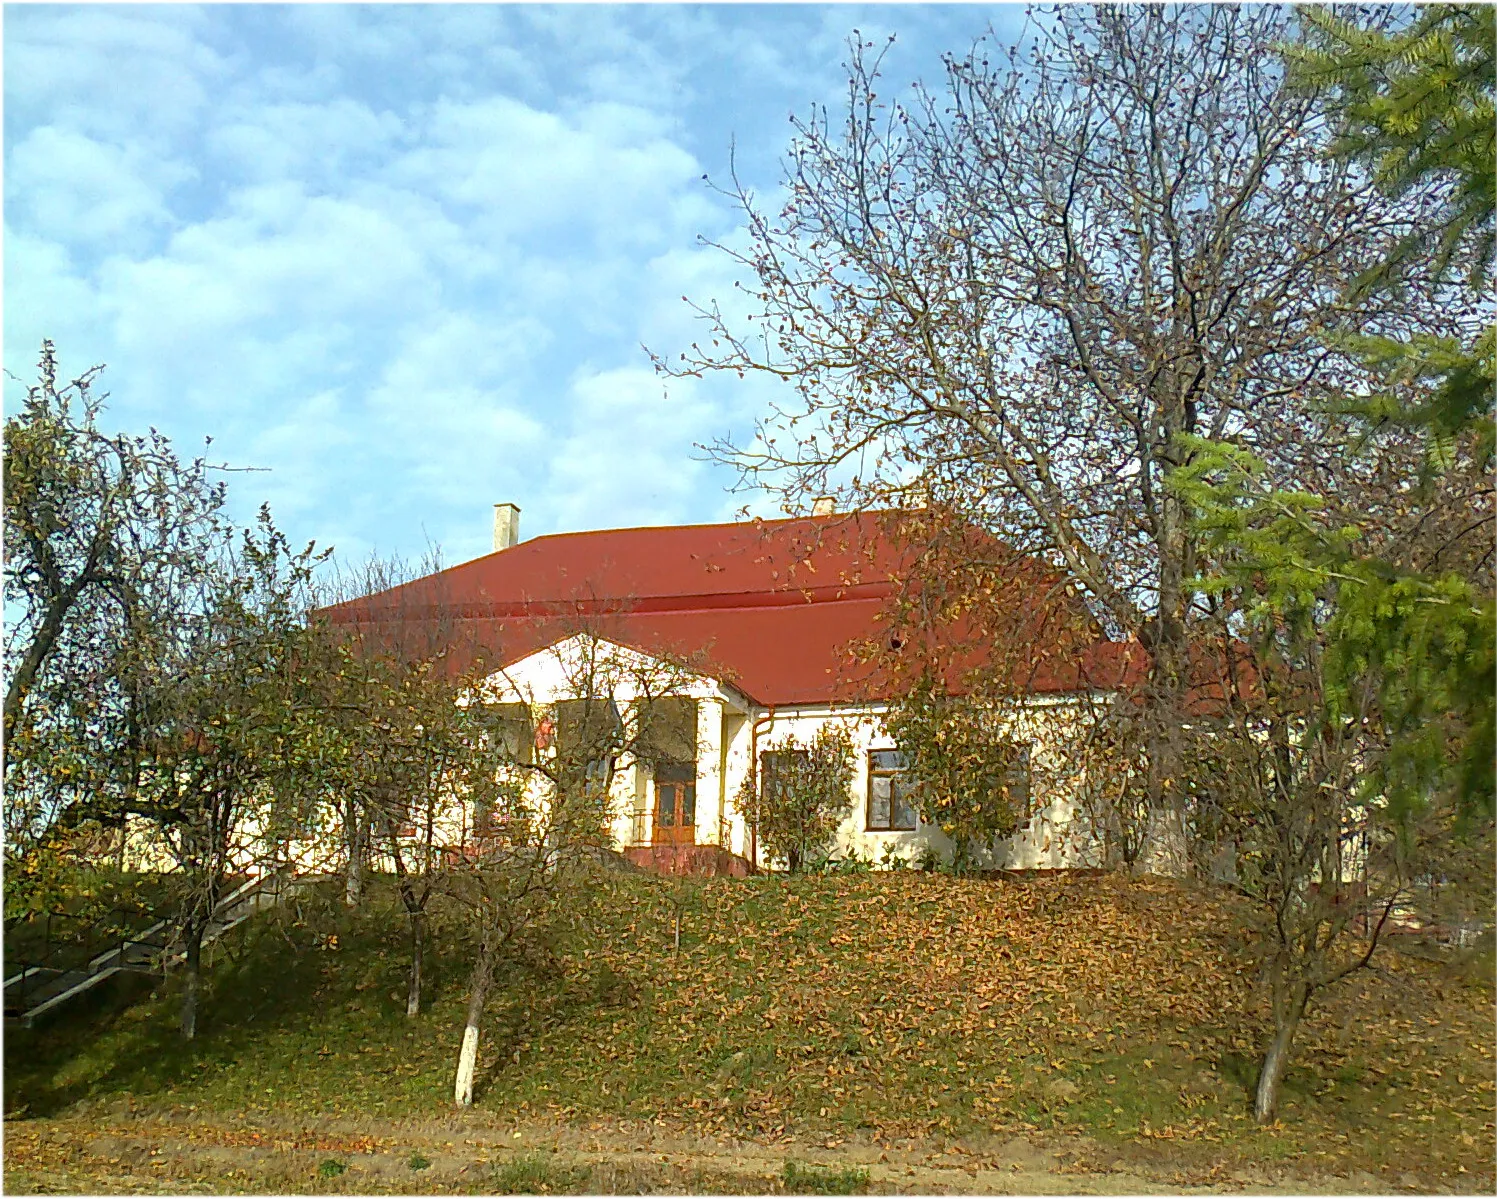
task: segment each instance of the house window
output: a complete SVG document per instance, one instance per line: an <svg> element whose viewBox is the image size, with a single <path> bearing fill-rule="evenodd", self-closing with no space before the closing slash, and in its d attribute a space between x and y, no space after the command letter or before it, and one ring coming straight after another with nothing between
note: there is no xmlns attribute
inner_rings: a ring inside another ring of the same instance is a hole
<svg viewBox="0 0 1497 1199"><path fill-rule="evenodd" d="M781 800L785 790L799 776L804 775L810 761L809 751L803 749L762 751L760 755L760 772L761 794L766 800Z"/></svg>
<svg viewBox="0 0 1497 1199"><path fill-rule="evenodd" d="M868 805L866 827L867 831L912 831L917 827L918 817L910 798L914 785L908 778L904 755L897 750L874 750L869 753Z"/></svg>
<svg viewBox="0 0 1497 1199"><path fill-rule="evenodd" d="M534 758L534 750L537 743L537 731L533 726L529 707L524 703L486 705L481 711L481 715L490 735L508 759L519 764L530 764Z"/></svg>
<svg viewBox="0 0 1497 1199"><path fill-rule="evenodd" d="M623 742L623 723L617 704L609 697L593 697L560 701L555 706L557 767L566 778L565 788L578 787L593 794L605 794L610 787L617 765L617 753Z"/></svg>

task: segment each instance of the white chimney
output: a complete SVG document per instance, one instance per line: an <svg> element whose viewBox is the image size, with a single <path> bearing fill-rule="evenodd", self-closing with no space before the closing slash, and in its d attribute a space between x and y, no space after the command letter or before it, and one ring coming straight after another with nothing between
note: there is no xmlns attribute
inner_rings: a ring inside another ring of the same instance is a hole
<svg viewBox="0 0 1497 1199"><path fill-rule="evenodd" d="M494 505L493 540L493 551L505 550L515 545L519 539L519 524L520 508L512 503L500 503Z"/></svg>
<svg viewBox="0 0 1497 1199"><path fill-rule="evenodd" d="M812 516L827 516L836 513L836 500L834 496L820 496L813 501Z"/></svg>

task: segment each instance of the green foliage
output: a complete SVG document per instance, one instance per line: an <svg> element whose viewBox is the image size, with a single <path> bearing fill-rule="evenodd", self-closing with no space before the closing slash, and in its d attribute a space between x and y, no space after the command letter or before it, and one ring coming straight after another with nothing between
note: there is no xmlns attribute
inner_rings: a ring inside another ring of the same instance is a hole
<svg viewBox="0 0 1497 1199"><path fill-rule="evenodd" d="M1348 563L1337 591L1337 609L1327 628L1326 672L1335 713L1347 714L1351 689L1368 676L1378 680L1381 719L1391 738L1386 753L1372 765L1367 782L1369 793L1387 795L1400 808L1409 808L1438 787L1449 787L1463 816L1492 818L1494 795L1494 682L1497 672L1497 603L1455 575L1427 577L1389 572L1374 560Z"/></svg>
<svg viewBox="0 0 1497 1199"><path fill-rule="evenodd" d="M347 1164L337 1159L330 1158L324 1160L319 1164L317 1172L318 1176L323 1179L331 1179L339 1176L346 1172Z"/></svg>
<svg viewBox="0 0 1497 1199"><path fill-rule="evenodd" d="M182 461L158 432L141 438L107 433L98 425L105 397L93 393L98 367L67 383L60 380L53 345L43 342L38 379L4 425L5 693L3 734L7 903L13 905L31 882L46 878L53 870L31 855L67 854L68 829L91 818L117 825L123 800L116 766L134 736L126 676L139 630L153 626L178 593L192 584L228 534L222 484L209 482L205 460Z"/></svg>
<svg viewBox="0 0 1497 1199"><path fill-rule="evenodd" d="M431 1166L431 1160L418 1151L413 1151L409 1156L406 1163L409 1169L416 1171L425 1170Z"/></svg>
<svg viewBox="0 0 1497 1199"><path fill-rule="evenodd" d="M811 1166L803 1166L792 1159L785 1162L782 1179L787 1191L798 1194L849 1195L866 1193L869 1179L868 1169L850 1166L838 1168Z"/></svg>
<svg viewBox="0 0 1497 1199"><path fill-rule="evenodd" d="M1419 232L1401 251L1405 256L1421 243L1433 242L1447 263L1466 234L1477 234L1471 281L1479 287L1493 249L1492 219L1497 192L1497 149L1494 145L1494 83L1494 44L1497 40L1497 11L1487 4L1426 5L1401 29L1368 28L1325 7L1304 7L1299 12L1309 35L1305 44L1287 48L1295 80L1305 87L1327 89L1343 121L1337 152L1371 164L1382 187L1396 192L1427 183L1433 175L1454 180L1447 219Z"/></svg>
<svg viewBox="0 0 1497 1199"><path fill-rule="evenodd" d="M1312 658L1324 674L1324 718L1334 723L1359 719L1356 694L1364 684L1376 688L1383 749L1367 761L1363 797L1389 800L1394 815L1405 815L1443 787L1467 813L1490 817L1493 808L1494 648L1494 603L1463 577L1402 572L1377 559L1357 557L1360 529L1328 524L1323 501L1307 493L1270 486L1262 463L1240 447L1188 438L1189 463L1174 473L1171 484L1196 513L1196 523L1217 561L1217 573L1198 582L1202 592L1234 595L1244 617L1272 651L1267 663L1300 670Z"/></svg>
<svg viewBox="0 0 1497 1199"><path fill-rule="evenodd" d="M1494 248L1494 206L1497 202L1497 152L1494 148L1494 93L1497 89L1497 9L1485 4L1427 5L1400 31L1364 27L1325 8L1301 9L1309 37L1304 45L1287 48L1294 78L1304 87L1326 89L1342 123L1338 153L1370 164L1383 188L1396 193L1416 187L1432 188L1442 196L1438 213L1405 239L1381 268L1356 283L1366 289L1389 285L1423 250L1433 249L1436 270L1443 271L1459 253L1470 263L1466 281L1475 292L1483 290ZM1370 421L1395 420L1427 429L1434 466L1450 454L1449 440L1467 428L1477 427L1480 459L1488 463L1496 446L1492 408L1497 391L1497 326L1488 325L1473 344L1465 347L1448 338L1346 337L1338 342L1385 378L1384 392L1354 404Z"/></svg>
<svg viewBox="0 0 1497 1199"><path fill-rule="evenodd" d="M1398 553L1398 537L1415 538L1430 512L1432 484L1460 469L1477 476L1492 463L1497 326L1488 325L1469 347L1447 337L1340 336L1334 344L1362 361L1380 385L1371 396L1348 397L1338 405L1365 433L1346 440L1347 470L1379 466L1379 428L1418 428L1426 441L1422 487L1407 479L1395 495L1340 502L1335 517L1321 496L1277 484L1263 462L1241 447L1189 437L1177 439L1187 462L1171 475L1170 485L1189 505L1217 566L1199 588L1235 605L1264 654L1260 665L1312 681L1308 726L1364 736L1361 795L1404 825L1437 795L1451 800L1463 817L1491 818L1493 807L1495 612L1485 571L1433 570L1411 544ZM1335 154L1367 163L1388 193L1423 188L1435 198L1432 219L1395 249L1380 269L1347 284L1351 290L1389 289L1430 256L1437 275L1463 253L1471 264L1467 284L1480 289L1492 251L1496 162L1494 158L1494 9L1485 5L1431 5L1394 30L1379 18L1359 24L1326 8L1303 8L1306 42L1286 49L1296 85L1324 93L1341 128ZM1484 526L1479 500L1471 503L1469 533ZM1396 522L1403 511L1418 517L1405 535ZM1346 437L1345 429L1325 421L1326 435Z"/></svg>
<svg viewBox="0 0 1497 1199"><path fill-rule="evenodd" d="M496 1194L547 1194L579 1190L586 1184L591 1173L590 1168L582 1165L572 1166L557 1163L553 1154L546 1152L529 1152L519 1154L495 1168L493 1178Z"/></svg>
<svg viewBox="0 0 1497 1199"><path fill-rule="evenodd" d="M854 847L841 857L829 855L813 859L809 864L809 872L824 874L840 874L844 875L866 873L874 869L874 862L869 858L862 857Z"/></svg>
<svg viewBox="0 0 1497 1199"><path fill-rule="evenodd" d="M1483 467L1490 466L1497 443L1491 410L1497 389L1497 325L1488 325L1469 349L1453 339L1414 334L1404 342L1386 337L1347 334L1333 339L1335 345L1361 360L1380 387L1369 396L1343 400L1335 406L1341 412L1358 418L1369 431L1385 425L1413 427L1424 434L1426 447L1425 480L1440 476L1455 465L1464 440L1469 440L1475 461Z"/></svg>
<svg viewBox="0 0 1497 1199"><path fill-rule="evenodd" d="M769 857L784 860L790 872L796 872L826 855L836 831L851 805L851 783L855 764L850 735L841 724L825 722L807 746L791 738L778 743L762 757L773 766L760 765L757 789L753 779L746 779L737 801L757 827L759 839Z"/></svg>
<svg viewBox="0 0 1497 1199"><path fill-rule="evenodd" d="M960 869L977 849L1013 832L1029 815L1028 748L1012 739L998 709L970 696L943 696L928 674L891 705L885 724L906 758L908 776L915 785L913 799L923 819L938 826L955 845L955 865Z"/></svg>
<svg viewBox="0 0 1497 1199"><path fill-rule="evenodd" d="M296 835L305 814L298 786L320 737L299 664L305 660L310 575L322 558L311 546L294 552L263 507L252 527L237 530L223 516L224 491L202 458L184 463L164 436L109 436L98 428L103 399L90 393L95 371L60 387L52 346L45 343L38 382L6 425L6 599L19 618L7 622L5 738L7 912L44 909L57 901L55 882L67 873L64 857L88 863L131 815L160 829L183 870L181 918L190 923L213 905L231 856L259 852L245 841L248 813L257 812L260 833L271 840Z"/></svg>

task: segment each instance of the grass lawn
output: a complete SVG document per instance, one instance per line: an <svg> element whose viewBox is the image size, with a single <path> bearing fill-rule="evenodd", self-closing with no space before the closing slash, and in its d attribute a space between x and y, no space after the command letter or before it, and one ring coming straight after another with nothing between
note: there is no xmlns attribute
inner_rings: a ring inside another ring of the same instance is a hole
<svg viewBox="0 0 1497 1199"><path fill-rule="evenodd" d="M1433 1189L1489 1193L1493 1189L1494 1037L1490 958L1473 972L1388 952L1313 1009L1301 1031L1278 1126L1261 1130L1250 1121L1249 1094L1267 1019L1252 978L1241 973L1238 925L1229 902L1169 881L1079 877L994 882L897 873L839 877L692 880L609 874L598 879L592 935L559 946L557 969L508 976L485 1023L475 1126L602 1131L620 1141L663 1135L778 1150L770 1189L890 1189L875 1163L871 1179L835 1156L838 1145L884 1154L922 1148L980 1157L1016 1140L1051 1150L1054 1169L1082 1174L1145 1168L1154 1180L1222 1181L1263 1168L1342 1190ZM290 908L248 924L214 956L199 1040L185 1046L175 1033L175 984L101 996L39 1028L6 1035L7 1183L14 1190L18 1133L93 1113L147 1110L216 1127L243 1121L384 1129L395 1153L401 1130L451 1118L450 1093L464 1005L461 949L432 961L428 1011L405 1019L402 928L386 897L360 915ZM592 1164L556 1164L553 1190L614 1189ZM662 1186L745 1190L709 1170L697 1181L674 1173ZM317 1161L297 1189L350 1189ZM395 1190L433 1179L404 1166ZM807 1145L834 1156L820 1163L792 1160ZM516 1178L545 1165L539 1158L512 1165ZM683 909L679 951L673 934L676 907ZM506 1185L486 1173L479 1189Z"/></svg>

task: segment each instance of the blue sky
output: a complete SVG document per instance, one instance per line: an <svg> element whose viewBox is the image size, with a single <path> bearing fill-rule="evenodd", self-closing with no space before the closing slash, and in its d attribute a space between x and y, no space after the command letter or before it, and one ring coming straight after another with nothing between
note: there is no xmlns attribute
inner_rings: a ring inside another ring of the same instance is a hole
<svg viewBox="0 0 1497 1199"><path fill-rule="evenodd" d="M728 495L729 471L698 461L694 444L728 433L744 436L767 404L769 383L726 378L662 383L640 345L668 353L689 344L696 327L681 296L732 303L733 265L697 238L735 239L739 217L701 178L724 179L732 144L741 178L772 200L793 112L842 101L847 35L899 36L887 63L890 84L939 83L941 51L964 51L991 23L1001 37L1018 31L1023 9L1009 5L486 6L8 6L4 9L4 359L8 402L33 378L40 339L52 337L69 373L103 361L114 428L159 427L191 452L210 434L220 460L265 471L232 477L233 504L242 519L267 499L283 529L356 560L372 551L414 558L435 542L449 563L488 552L493 502L519 503L523 536L577 529L729 519L747 497Z"/></svg>

